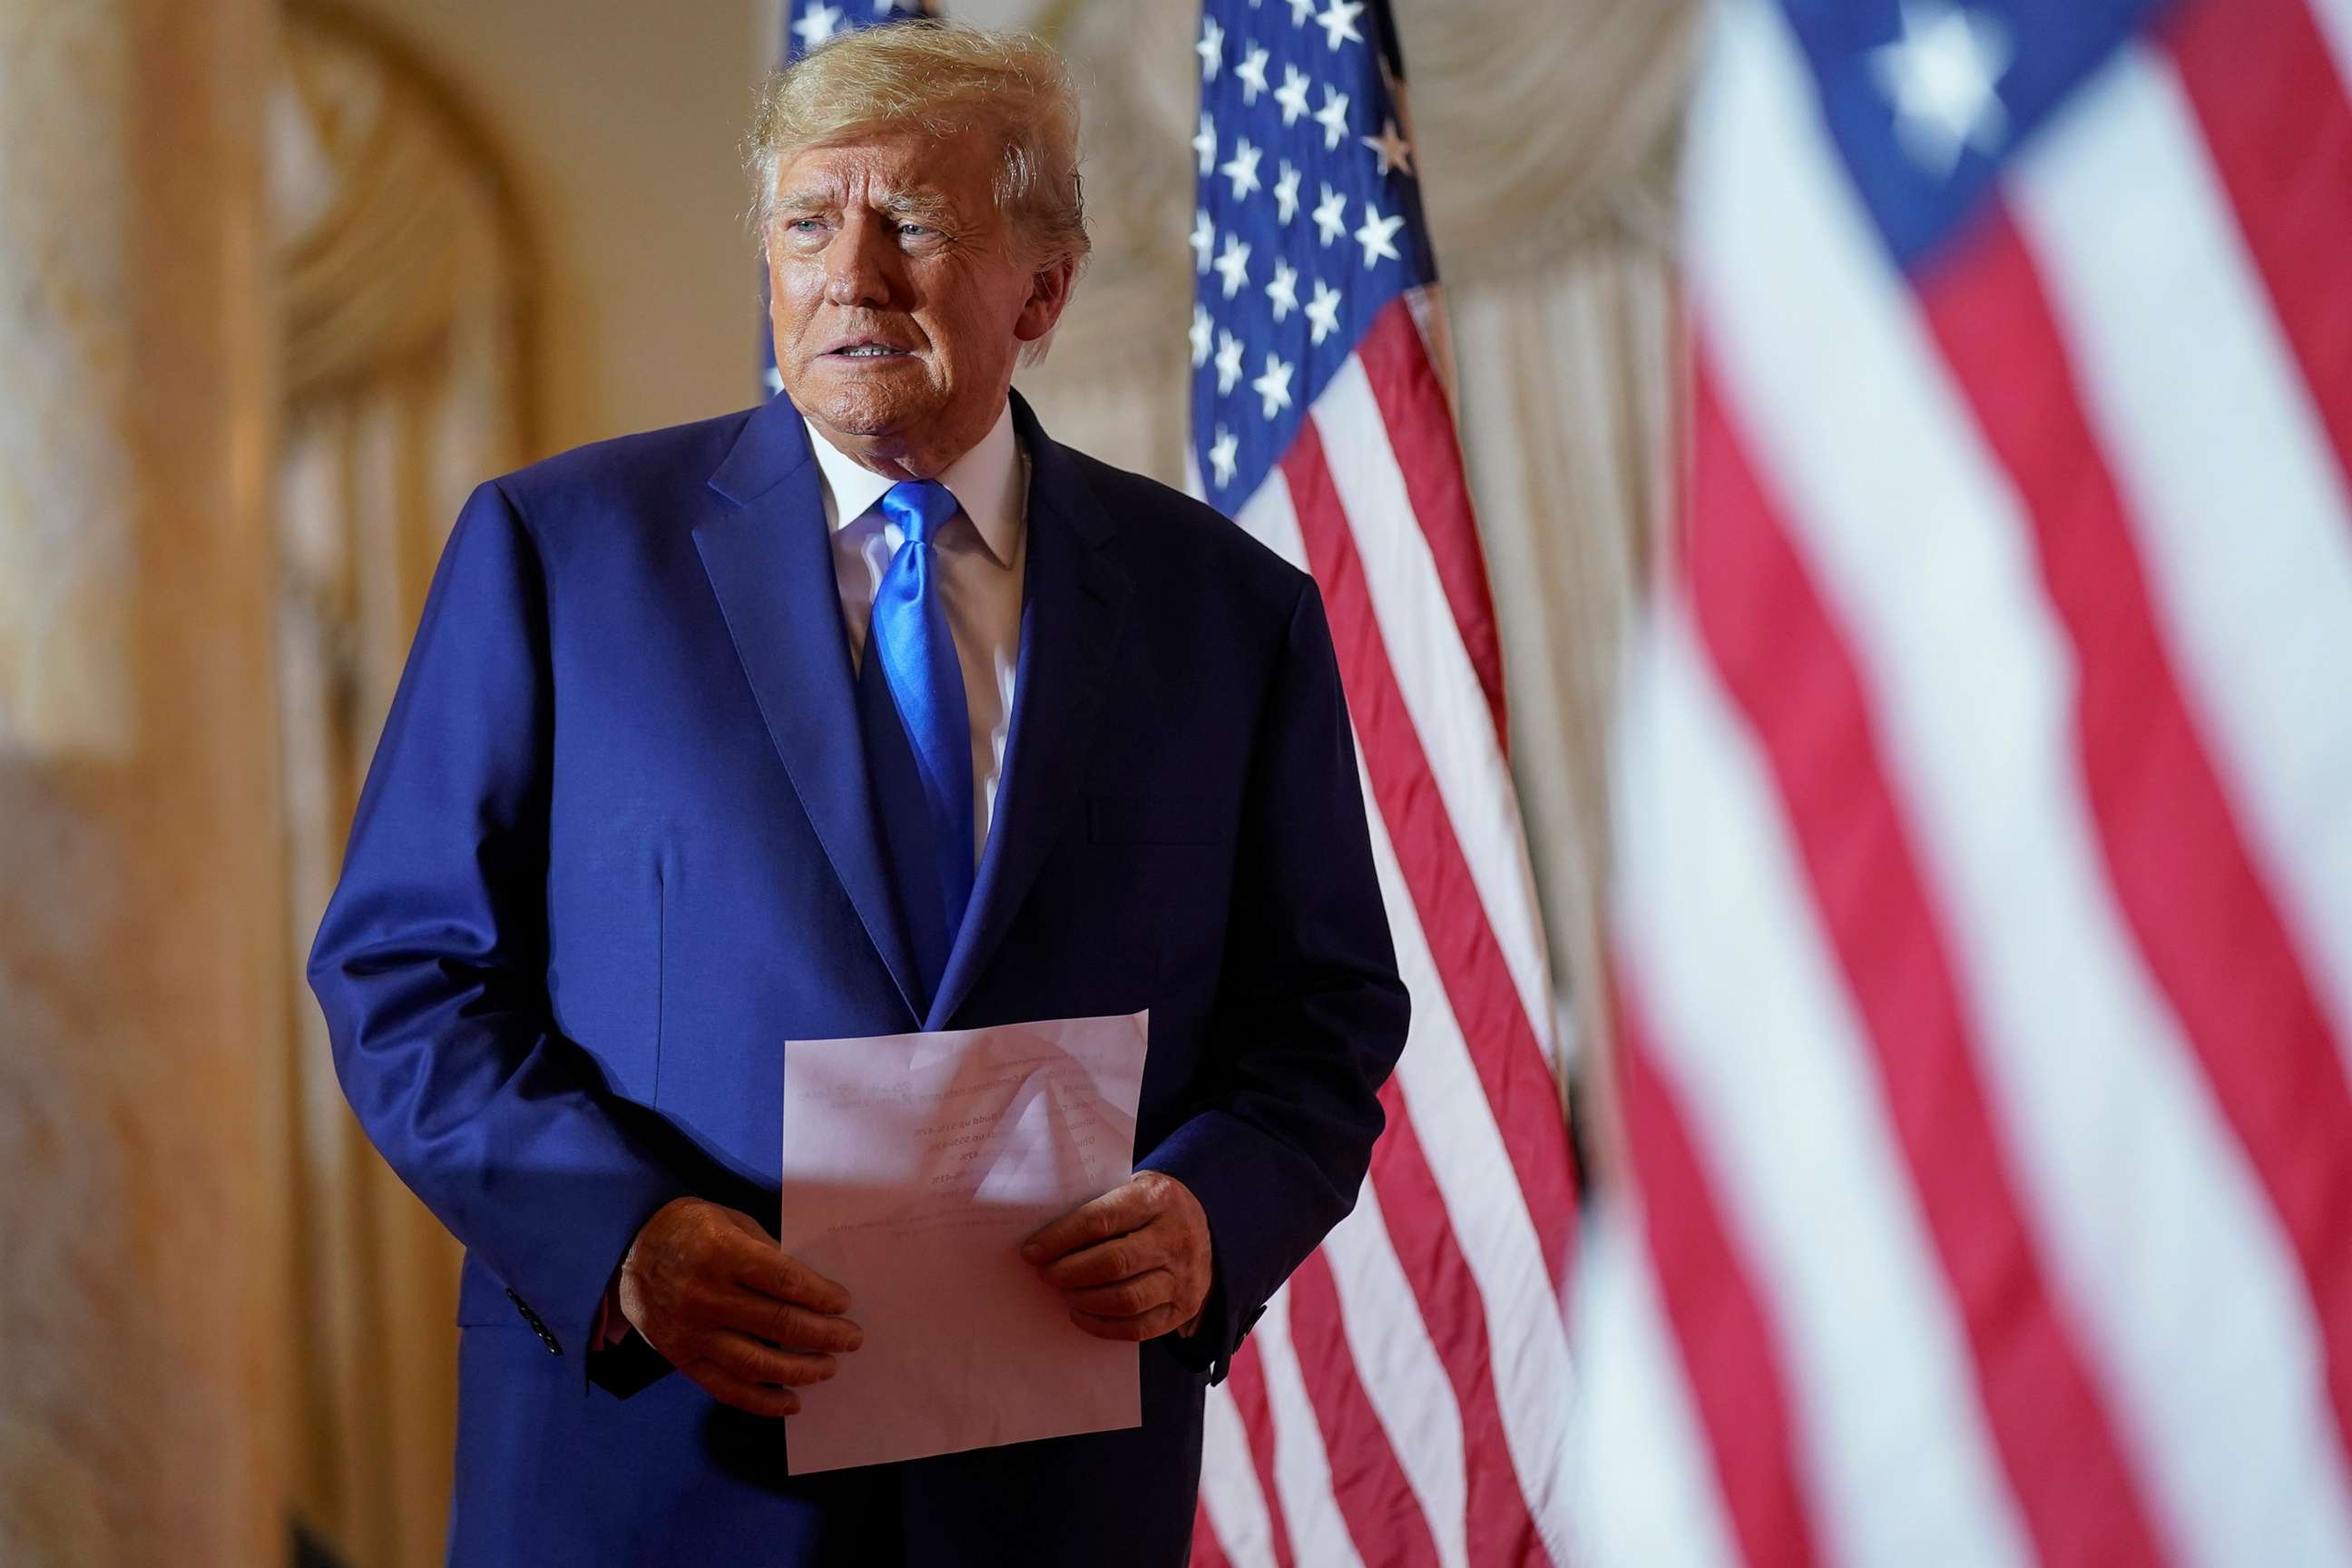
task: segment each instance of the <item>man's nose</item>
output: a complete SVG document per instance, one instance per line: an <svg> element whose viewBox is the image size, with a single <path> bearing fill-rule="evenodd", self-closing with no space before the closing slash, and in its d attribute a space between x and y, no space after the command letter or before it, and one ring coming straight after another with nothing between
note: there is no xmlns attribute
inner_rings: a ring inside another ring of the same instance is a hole
<svg viewBox="0 0 2352 1568"><path fill-rule="evenodd" d="M891 303L896 287L896 253L890 224L871 213L853 212L846 216L825 252L826 300L839 306L881 307Z"/></svg>

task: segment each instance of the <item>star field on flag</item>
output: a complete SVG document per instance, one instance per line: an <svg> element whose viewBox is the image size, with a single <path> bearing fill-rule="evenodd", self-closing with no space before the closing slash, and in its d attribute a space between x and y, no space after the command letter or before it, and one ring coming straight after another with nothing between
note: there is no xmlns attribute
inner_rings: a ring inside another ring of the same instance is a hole
<svg viewBox="0 0 2352 1568"><path fill-rule="evenodd" d="M1232 510L1251 493L1292 439L1301 417L1383 305L1436 279L1422 222L1419 180L1398 96L1398 63L1384 54L1393 35L1358 0L1288 1L1287 5L1211 6L1194 45L1202 103L1192 142L1202 187L1188 241L1205 277L1198 295L1213 331L1229 331L1240 345L1241 363L1293 367L1290 390L1276 399L1199 349L1207 337L1194 327L1193 441L1211 500ZM1221 485L1210 453L1221 423L1234 437L1230 478ZM1302 193L1320 193L1310 210Z"/></svg>

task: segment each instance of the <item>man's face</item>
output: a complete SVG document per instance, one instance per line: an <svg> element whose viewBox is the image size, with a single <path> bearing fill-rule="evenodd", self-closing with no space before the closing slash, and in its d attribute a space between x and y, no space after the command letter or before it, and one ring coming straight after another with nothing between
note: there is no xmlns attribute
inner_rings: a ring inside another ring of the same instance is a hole
<svg viewBox="0 0 2352 1568"><path fill-rule="evenodd" d="M992 196L1000 148L985 134L940 141L914 130L884 130L849 143L804 151L779 170L775 216L767 236L773 342L783 389L796 407L847 450L928 478L979 441L1001 411L1020 349L1050 331L1068 296L1072 269L1066 263L1040 270Z"/></svg>

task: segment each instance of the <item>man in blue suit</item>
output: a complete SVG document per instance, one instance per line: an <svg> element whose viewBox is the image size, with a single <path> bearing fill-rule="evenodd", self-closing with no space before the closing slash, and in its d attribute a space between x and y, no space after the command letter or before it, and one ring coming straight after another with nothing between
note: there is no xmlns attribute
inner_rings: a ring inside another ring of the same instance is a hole
<svg viewBox="0 0 2352 1568"><path fill-rule="evenodd" d="M464 1243L457 1487L449 1554L458 1563L1181 1563L1194 1517L1202 1398L1271 1293L1351 1205L1383 1121L1376 1096L1406 1032L1337 669L1314 584L1196 502L1055 444L1009 384L1017 358L1048 338L1085 259L1075 96L1057 59L1034 41L918 25L850 36L772 83L752 152L783 395L749 412L583 447L480 486L455 525L372 770L310 968L352 1106L389 1162ZM1144 1009L1151 1018L1133 1180L1039 1232L1023 1254L1066 1299L1073 1332L1141 1342L1141 1426L793 1479L781 1421L858 1348L854 1281L822 1279L777 1246L782 1042Z"/></svg>

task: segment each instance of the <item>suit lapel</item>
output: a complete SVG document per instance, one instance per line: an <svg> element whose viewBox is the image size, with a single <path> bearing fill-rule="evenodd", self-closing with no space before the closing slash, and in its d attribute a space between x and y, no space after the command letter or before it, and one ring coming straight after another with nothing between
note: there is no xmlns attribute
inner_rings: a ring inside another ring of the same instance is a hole
<svg viewBox="0 0 2352 1568"><path fill-rule="evenodd" d="M1045 437L1025 402L1013 397L1017 427L1031 461L1026 579L1013 710L997 809L982 856L967 919L952 949L925 1027L947 1027L998 948L1082 788L1088 746L1110 674L1111 658L1132 582L1108 548L1117 534L1072 456Z"/></svg>
<svg viewBox="0 0 2352 1568"><path fill-rule="evenodd" d="M803 426L790 400L777 395L754 411L709 486L735 504L694 529L695 542L770 737L828 859L914 1018L920 1018L922 990L882 857L865 764L850 663L817 471Z"/></svg>

